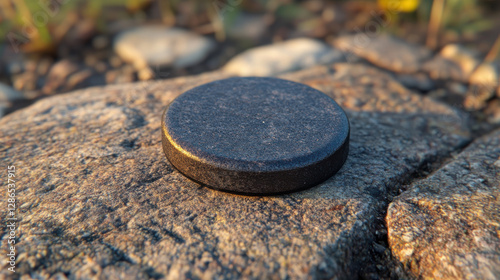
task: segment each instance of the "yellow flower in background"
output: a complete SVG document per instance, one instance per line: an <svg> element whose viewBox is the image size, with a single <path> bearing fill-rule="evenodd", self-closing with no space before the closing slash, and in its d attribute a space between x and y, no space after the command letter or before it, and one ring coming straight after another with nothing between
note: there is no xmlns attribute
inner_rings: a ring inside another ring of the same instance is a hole
<svg viewBox="0 0 500 280"><path fill-rule="evenodd" d="M420 0L378 0L378 4L381 9L392 12L412 12L416 10L420 2Z"/></svg>

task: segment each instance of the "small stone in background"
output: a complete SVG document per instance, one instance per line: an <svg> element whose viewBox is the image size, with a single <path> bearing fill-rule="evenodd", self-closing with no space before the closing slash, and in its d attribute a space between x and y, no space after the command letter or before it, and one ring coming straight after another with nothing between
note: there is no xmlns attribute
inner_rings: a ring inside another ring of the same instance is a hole
<svg viewBox="0 0 500 280"><path fill-rule="evenodd" d="M426 96L430 97L430 98L438 100L442 100L448 95L448 91L442 88L438 88L438 89L432 91L428 93L427 94Z"/></svg>
<svg viewBox="0 0 500 280"><path fill-rule="evenodd" d="M11 87L2 83L0 83L0 118L2 118L7 112L12 111L12 108L17 104L22 103L26 101L27 97L23 92L18 91Z"/></svg>
<svg viewBox="0 0 500 280"><path fill-rule="evenodd" d="M353 53L367 60L375 65L395 72L408 73L414 73L421 69L423 61L429 58L431 53L428 49L415 45L385 34L370 36L364 33L359 33L354 35L349 35L341 37L334 41L334 46L347 53Z"/></svg>
<svg viewBox="0 0 500 280"><path fill-rule="evenodd" d="M38 65L36 71L38 75L43 76L47 74L49 70L53 63L53 60L49 58L42 58L38 63Z"/></svg>
<svg viewBox="0 0 500 280"><path fill-rule="evenodd" d="M439 88L437 89L429 92L425 95L431 98L452 106L459 108L463 108L464 106L464 95L457 94L453 92L446 88Z"/></svg>
<svg viewBox="0 0 500 280"><path fill-rule="evenodd" d="M64 59L54 64L47 75L46 79L46 83L42 89L43 93L48 94L53 94L58 88L64 84L66 78L73 73L74 73L80 69L80 66L73 62L67 59Z"/></svg>
<svg viewBox="0 0 500 280"><path fill-rule="evenodd" d="M0 83L0 102L10 102L18 100L22 100L25 99L24 95L20 92L7 85Z"/></svg>
<svg viewBox="0 0 500 280"><path fill-rule="evenodd" d="M96 63L93 68L98 72L100 73L104 73L108 68L108 65L104 62L102 61L100 61Z"/></svg>
<svg viewBox="0 0 500 280"><path fill-rule="evenodd" d="M98 49L102 49L106 48L109 44L110 43L108 38L107 36L99 35L92 40L92 44L94 48Z"/></svg>
<svg viewBox="0 0 500 280"><path fill-rule="evenodd" d="M499 85L499 74L500 76L499 66L497 63L492 62L488 63L484 63L478 66L476 70L472 73L469 80L470 84L480 85L480 86L489 88L494 92Z"/></svg>
<svg viewBox="0 0 500 280"><path fill-rule="evenodd" d="M144 68L138 71L138 76L139 80L145 81L146 80L150 80L154 78L155 76L155 74L151 68L147 67L148 68Z"/></svg>
<svg viewBox="0 0 500 280"><path fill-rule="evenodd" d="M467 80L459 65L455 62L445 58L439 55L426 62L422 66L423 71L427 72L432 79L437 80L450 80L455 81L466 82Z"/></svg>
<svg viewBox="0 0 500 280"><path fill-rule="evenodd" d="M398 81L406 87L412 89L414 89L423 92L427 92L432 90L436 88L434 81L429 78L426 74L422 73L418 73L416 74L396 74L396 77Z"/></svg>
<svg viewBox="0 0 500 280"><path fill-rule="evenodd" d="M298 70L319 64L325 64L342 61L342 54L338 51L319 41L307 38L299 38L282 42L250 49L238 55L229 61L222 69L227 73L243 76L270 76L292 71Z"/></svg>
<svg viewBox="0 0 500 280"><path fill-rule="evenodd" d="M147 66L157 66L161 67L168 66L172 66L175 68L183 68L195 65L205 59L207 55L215 49L215 42L208 38L204 37L192 32L176 28L169 28L162 26L144 26L122 32L115 38L114 45L114 50L123 60L131 62L137 69L141 69Z"/></svg>
<svg viewBox="0 0 500 280"><path fill-rule="evenodd" d="M494 97L498 94L499 85L500 65L497 60L496 62L487 62L480 65L477 68L471 75L469 80L470 84L470 89L464 102L464 106L468 109L476 110L483 109L487 106L488 100ZM490 117L492 113L490 108Z"/></svg>
<svg viewBox="0 0 500 280"><path fill-rule="evenodd" d="M114 68L119 68L123 63L123 62L118 56L114 56L114 55L110 57L109 61L110 65Z"/></svg>
<svg viewBox="0 0 500 280"><path fill-rule="evenodd" d="M81 88L81 87L90 86L89 81L93 73L92 70L88 69L84 69L80 71L75 73L68 77L67 81L65 85L65 90L69 90L74 89L78 87Z"/></svg>
<svg viewBox="0 0 500 280"><path fill-rule="evenodd" d="M450 80L462 82L468 82L469 77L474 69L475 69L480 62L479 58L479 54L460 45L456 44L449 44L442 49L439 54L435 56L428 62L424 63L423 68L433 79Z"/></svg>
<svg viewBox="0 0 500 280"><path fill-rule="evenodd" d="M105 77L106 84L114 84L118 76L120 71L118 70L111 70L106 72Z"/></svg>
<svg viewBox="0 0 500 280"><path fill-rule="evenodd" d="M441 56L457 63L460 67L465 77L468 77L477 66L480 62L478 53L474 51L457 44L449 44L442 49L440 53Z"/></svg>
<svg viewBox="0 0 500 280"><path fill-rule="evenodd" d="M31 59L29 59L25 61L25 71L30 72L36 72L37 68L39 62L35 60Z"/></svg>
<svg viewBox="0 0 500 280"><path fill-rule="evenodd" d="M323 6L325 6L323 2L318 0L312 0L308 1L304 1L304 2L301 7L311 12L316 13L320 12L320 11L326 7Z"/></svg>
<svg viewBox="0 0 500 280"><path fill-rule="evenodd" d="M25 69L24 66L26 59L25 55L21 52L17 52L11 47L7 44L0 44L0 68L4 68L6 72L12 75L21 73Z"/></svg>
<svg viewBox="0 0 500 280"><path fill-rule="evenodd" d="M105 75L105 79L106 83L111 84L125 83L129 83L135 81L135 70L133 66L129 65L124 65L122 68L108 71Z"/></svg>
<svg viewBox="0 0 500 280"><path fill-rule="evenodd" d="M34 72L29 72L27 71L11 76L14 88L21 91L31 90L35 90L37 87L38 75Z"/></svg>
<svg viewBox="0 0 500 280"><path fill-rule="evenodd" d="M7 72L12 75L18 74L24 71L25 68L24 65L23 61L15 60L17 61L13 61L7 64Z"/></svg>
<svg viewBox="0 0 500 280"><path fill-rule="evenodd" d="M346 16L343 10L337 6L333 5L326 6L323 10L321 15L323 20L329 23L334 22L342 22L346 20Z"/></svg>
<svg viewBox="0 0 500 280"><path fill-rule="evenodd" d="M495 92L490 87L479 85L470 85L469 89L466 95L464 102L464 107L469 110L480 110L485 108L487 104L487 101L495 95Z"/></svg>
<svg viewBox="0 0 500 280"><path fill-rule="evenodd" d="M24 96L25 96L27 100L33 100L39 97L40 97L41 93L39 90L27 90L22 92Z"/></svg>
<svg viewBox="0 0 500 280"><path fill-rule="evenodd" d="M90 54L85 56L84 61L85 65L90 66L88 67L93 67L94 65L100 61L98 56Z"/></svg>
<svg viewBox="0 0 500 280"><path fill-rule="evenodd" d="M489 102L485 110L484 111L484 115L485 113L488 122L491 123L496 124L500 124L500 100L498 99L496 99Z"/></svg>
<svg viewBox="0 0 500 280"><path fill-rule="evenodd" d="M121 69L123 73L133 74L137 71L136 70L132 65L126 64L128 65L124 65Z"/></svg>
<svg viewBox="0 0 500 280"><path fill-rule="evenodd" d="M458 82L450 82L446 84L446 88L451 92L458 95L463 96L466 94L468 89L466 85L462 83Z"/></svg>

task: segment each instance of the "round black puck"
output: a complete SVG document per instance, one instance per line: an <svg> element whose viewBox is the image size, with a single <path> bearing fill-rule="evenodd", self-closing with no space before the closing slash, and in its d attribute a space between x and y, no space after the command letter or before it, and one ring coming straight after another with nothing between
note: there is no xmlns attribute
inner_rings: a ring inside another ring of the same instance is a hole
<svg viewBox="0 0 500 280"><path fill-rule="evenodd" d="M305 85L281 79L249 77L247 78L231 78L208 83L190 90L177 97L166 109L162 119L162 140L164 153L174 167L191 179L215 189L243 194L264 195L283 193L304 189L315 185L325 180L337 172L343 166L348 154L350 128L347 116L340 106L330 97L319 91Z"/></svg>

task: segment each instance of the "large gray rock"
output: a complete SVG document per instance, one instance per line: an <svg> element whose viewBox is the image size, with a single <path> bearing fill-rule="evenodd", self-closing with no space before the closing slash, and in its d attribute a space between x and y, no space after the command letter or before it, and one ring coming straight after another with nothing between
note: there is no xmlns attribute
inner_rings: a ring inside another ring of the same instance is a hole
<svg viewBox="0 0 500 280"><path fill-rule="evenodd" d="M283 77L316 87L335 98L347 110L352 130L349 158L338 174L316 187L299 193L268 197L253 197L234 195L208 189L187 179L176 171L164 157L161 146L160 120L164 107L179 94L197 85L227 76L218 72L172 80L92 88L45 99L0 120L1 166L15 165L17 169L17 193L21 229L19 236L17 275L45 278L51 276L75 278L96 278L123 277L127 278L206 279L267 278L316 279L374 277L379 273L374 251L384 251L384 247L376 242L377 228L384 227L381 219L389 197L398 191L399 182L405 181L429 162L446 155L468 142L469 136L462 114L427 98L411 93L389 76L375 69L360 65L339 64L332 67L317 67ZM6 258L1 258L1 275L8 275ZM1 246L0 255L6 256L6 246ZM5 224L6 213L1 212L0 221ZM6 197L1 195L0 202L4 206Z"/></svg>
<svg viewBox="0 0 500 280"><path fill-rule="evenodd" d="M500 279L500 131L500 130L477 140L454 159L429 177L413 183L408 190L398 197L389 207L387 219L389 242L394 255L402 262L408 265L415 274L424 279Z"/></svg>
<svg viewBox="0 0 500 280"><path fill-rule="evenodd" d="M139 69L145 68L146 66L157 67L164 67L169 66L177 68L182 68L194 65L202 61L209 53L215 49L215 42L208 38L201 36L189 31L177 28L169 28L162 26L142 26L130 30L124 31L117 35L114 42L114 50L121 58L132 63Z"/></svg>
<svg viewBox="0 0 500 280"><path fill-rule="evenodd" d="M344 51L348 61L352 53L361 57L380 67L396 72L405 73L411 73L419 71L422 67L423 62L429 58L431 54L429 50L420 46L414 45L391 36L384 34L357 33L358 34L343 36L334 41L334 45L339 49Z"/></svg>
<svg viewBox="0 0 500 280"><path fill-rule="evenodd" d="M342 57L340 52L317 40L306 38L298 38L282 42L250 49L238 55L230 60L223 68L226 73L241 76L270 76L298 70L314 66L320 64L326 64L341 61Z"/></svg>

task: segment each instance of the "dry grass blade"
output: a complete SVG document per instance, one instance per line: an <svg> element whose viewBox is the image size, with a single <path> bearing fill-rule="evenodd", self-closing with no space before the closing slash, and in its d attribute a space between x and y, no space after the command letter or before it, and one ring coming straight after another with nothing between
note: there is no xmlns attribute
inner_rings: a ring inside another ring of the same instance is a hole
<svg viewBox="0 0 500 280"><path fill-rule="evenodd" d="M443 16L444 7L445 3L445 0L433 0L431 15L428 27L427 39L426 44L430 49L435 49L437 45L437 39Z"/></svg>

